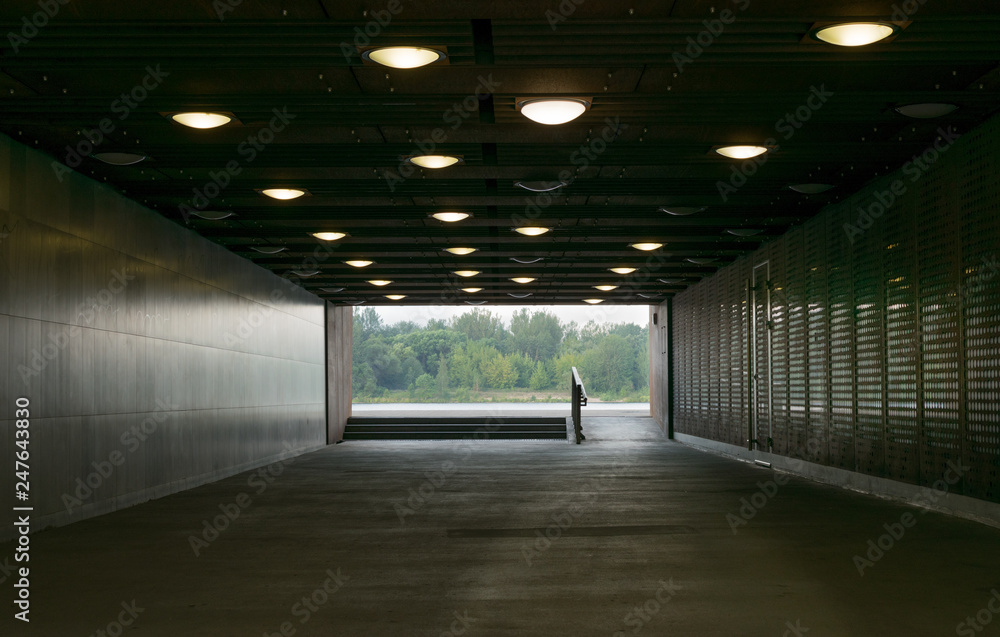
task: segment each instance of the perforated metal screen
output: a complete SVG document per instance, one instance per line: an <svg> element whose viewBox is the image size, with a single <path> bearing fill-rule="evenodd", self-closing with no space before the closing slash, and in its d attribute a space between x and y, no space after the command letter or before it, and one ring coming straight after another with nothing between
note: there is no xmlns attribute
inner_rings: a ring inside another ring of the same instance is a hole
<svg viewBox="0 0 1000 637"><path fill-rule="evenodd" d="M674 299L674 430L744 446L749 440L750 409L755 410L755 435L762 450L770 433L771 451L863 473L928 486L944 476L950 465L970 467L951 491L1000 503L1000 189L996 176L1000 171L1000 121L996 118L946 147L942 141L928 171L902 170L882 178ZM745 288L756 270L769 276L769 288L758 287L748 300ZM752 408L747 399L751 372L758 373ZM859 223L861 210L878 211L885 211Z"/></svg>

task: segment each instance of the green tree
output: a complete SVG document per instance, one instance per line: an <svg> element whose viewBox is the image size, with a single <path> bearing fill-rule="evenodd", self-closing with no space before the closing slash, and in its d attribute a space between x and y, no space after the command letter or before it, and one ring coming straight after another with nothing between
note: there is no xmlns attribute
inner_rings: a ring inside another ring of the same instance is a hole
<svg viewBox="0 0 1000 637"><path fill-rule="evenodd" d="M584 356L581 372L584 377L584 385L596 391L618 392L634 390L637 367L636 352L625 337L615 334L609 334L601 339L597 347L588 351Z"/></svg>
<svg viewBox="0 0 1000 637"><path fill-rule="evenodd" d="M499 389L509 389L514 387L518 377L517 372L509 358L503 355L499 355L484 362L482 370L484 379L488 387Z"/></svg>
<svg viewBox="0 0 1000 637"><path fill-rule="evenodd" d="M356 308L353 317L353 330L355 339L366 340L381 333L384 327L382 323L381 319L374 307L367 307L362 309Z"/></svg>
<svg viewBox="0 0 1000 637"><path fill-rule="evenodd" d="M451 320L451 328L465 335L470 342L485 339L494 339L497 343L501 342L506 334L502 319L498 316L487 310L480 308L474 308L473 310Z"/></svg>
<svg viewBox="0 0 1000 637"><path fill-rule="evenodd" d="M437 394L438 398L444 401L448 401L450 397L449 387L450 383L448 367L446 358L441 358L437 372Z"/></svg>
<svg viewBox="0 0 1000 637"><path fill-rule="evenodd" d="M548 389L551 385L551 377L547 370L545 364L541 361L536 362L534 370L529 381L529 388L536 390Z"/></svg>
<svg viewBox="0 0 1000 637"><path fill-rule="evenodd" d="M563 337L564 332L562 324L556 316L550 313L543 311L530 312L527 308L523 308L514 314L511 320L510 335L513 349L526 355L534 361L550 359L555 356Z"/></svg>
<svg viewBox="0 0 1000 637"><path fill-rule="evenodd" d="M528 387L532 374L535 369L535 362L520 352L516 352L507 355L517 373L517 380L515 384L516 387Z"/></svg>

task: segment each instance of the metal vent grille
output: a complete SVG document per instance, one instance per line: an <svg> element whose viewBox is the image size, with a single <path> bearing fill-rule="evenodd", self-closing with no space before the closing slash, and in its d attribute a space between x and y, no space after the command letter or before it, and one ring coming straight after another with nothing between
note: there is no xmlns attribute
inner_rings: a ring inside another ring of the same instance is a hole
<svg viewBox="0 0 1000 637"><path fill-rule="evenodd" d="M736 444L747 443L749 347L757 362L757 438L763 449L769 433L776 453L913 484L932 485L964 465L962 480L948 486L954 492L1000 503L1000 186L994 176L1000 171L1000 118L970 133L943 152L924 175L903 170L883 178L675 298L675 430ZM770 314L760 296L747 306L746 284L755 272L769 272ZM767 346L749 343L757 337L769 340ZM858 217L865 210L875 213L868 220Z"/></svg>

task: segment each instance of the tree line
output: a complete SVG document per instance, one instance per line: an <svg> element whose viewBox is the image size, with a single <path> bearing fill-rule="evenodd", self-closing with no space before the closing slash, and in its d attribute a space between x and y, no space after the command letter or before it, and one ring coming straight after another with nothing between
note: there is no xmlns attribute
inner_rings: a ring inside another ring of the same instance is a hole
<svg viewBox="0 0 1000 637"><path fill-rule="evenodd" d="M472 392L568 392L570 369L577 366L589 395L606 400L623 399L648 400L648 328L631 323L578 325L574 322L564 323L550 312L525 308L516 312L507 326L500 316L480 307L448 320L432 319L424 327L408 320L385 326L374 308L355 309L353 331L353 389L356 402L391 399L468 402Z"/></svg>

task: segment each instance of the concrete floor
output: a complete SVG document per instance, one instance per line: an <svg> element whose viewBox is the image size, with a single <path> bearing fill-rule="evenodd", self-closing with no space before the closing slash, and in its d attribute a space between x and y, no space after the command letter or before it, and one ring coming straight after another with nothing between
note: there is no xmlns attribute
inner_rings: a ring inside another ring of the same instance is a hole
<svg viewBox="0 0 1000 637"><path fill-rule="evenodd" d="M588 441L579 447L558 441L492 442L349 442L295 459L268 482L253 472L81 523L38 533L32 543L33 602L30 629L4 615L0 634L65 636L120 633L150 636L373 635L423 636L460 635L612 635L741 636L954 635L967 616L985 618L992 590L1000 589L1000 530L797 479L772 489L773 472L666 442L648 417L602 415L584 419ZM241 514L195 555L190 540L221 507ZM904 535L860 576L853 559L886 532L884 524ZM740 519L741 499L764 505L734 535L730 522ZM985 631L958 634L1000 634L1000 616ZM892 527L906 514L912 515L913 527ZM758 494L760 481L772 495ZM8 542L0 555L13 553Z"/></svg>

